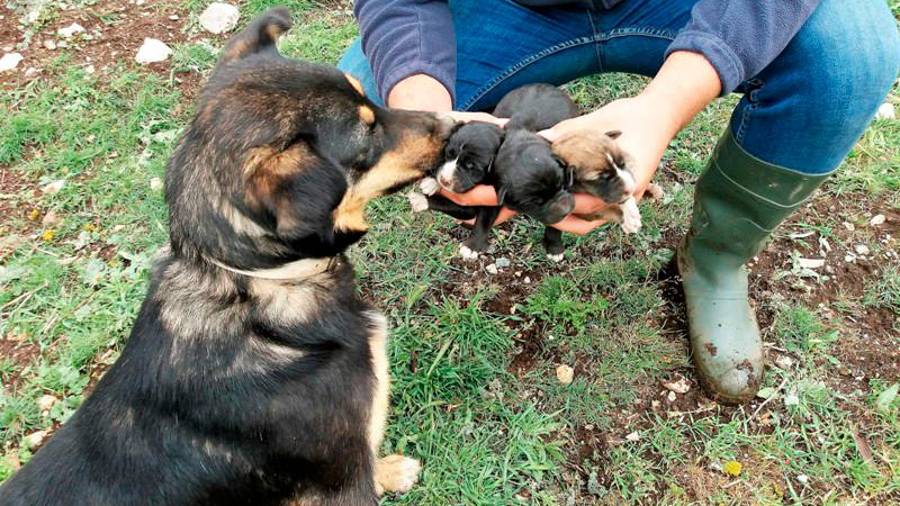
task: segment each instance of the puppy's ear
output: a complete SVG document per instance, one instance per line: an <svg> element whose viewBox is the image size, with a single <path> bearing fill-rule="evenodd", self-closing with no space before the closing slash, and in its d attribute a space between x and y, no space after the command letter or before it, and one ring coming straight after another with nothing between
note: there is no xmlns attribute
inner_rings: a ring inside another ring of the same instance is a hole
<svg viewBox="0 0 900 506"><path fill-rule="evenodd" d="M275 51L275 44L279 36L291 28L292 22L289 10L284 7L276 7L268 10L256 18L243 30L230 39L223 50L219 64L225 64L243 58L252 54L267 51Z"/></svg>
<svg viewBox="0 0 900 506"><path fill-rule="evenodd" d="M498 201L498 205L504 205L504 202L506 197L507 191L507 187L503 186L498 190L497 195Z"/></svg>
<svg viewBox="0 0 900 506"><path fill-rule="evenodd" d="M547 216L554 216L552 223L561 220L573 211L575 206L575 200L573 194L568 191L560 191L550 203L547 209Z"/></svg>
<svg viewBox="0 0 900 506"><path fill-rule="evenodd" d="M622 133L620 130L613 130L605 132L605 135L614 140L618 138Z"/></svg>

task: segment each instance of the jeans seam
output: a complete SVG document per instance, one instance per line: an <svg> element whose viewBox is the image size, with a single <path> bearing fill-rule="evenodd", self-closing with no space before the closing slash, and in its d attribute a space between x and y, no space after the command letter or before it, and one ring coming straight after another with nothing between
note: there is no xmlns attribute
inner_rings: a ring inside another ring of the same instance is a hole
<svg viewBox="0 0 900 506"><path fill-rule="evenodd" d="M612 39L621 37L639 35L660 38L670 40L674 40L677 34L677 31L667 29L644 27L624 27L614 29L604 33L595 38L595 42L606 42Z"/></svg>
<svg viewBox="0 0 900 506"><path fill-rule="evenodd" d="M521 60L496 77L474 93L473 96L459 109L464 111L469 109L473 105L500 84L528 66L542 59L567 49L593 43L594 39L591 37L581 37L568 40L545 49L531 55Z"/></svg>
<svg viewBox="0 0 900 506"><path fill-rule="evenodd" d="M747 81L754 87L745 93L745 96L749 104L744 110L741 115L741 120L737 132L734 132L735 139L739 144L744 140L744 136L753 112L758 108L758 101L756 94L765 83L761 80L757 78Z"/></svg>

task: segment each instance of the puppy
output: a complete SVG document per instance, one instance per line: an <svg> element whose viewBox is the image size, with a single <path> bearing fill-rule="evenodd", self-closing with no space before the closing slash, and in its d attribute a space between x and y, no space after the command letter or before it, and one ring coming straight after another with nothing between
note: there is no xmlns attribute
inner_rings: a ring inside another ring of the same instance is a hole
<svg viewBox="0 0 900 506"><path fill-rule="evenodd" d="M433 196L424 201L417 197L410 198L414 210L437 209L460 219L471 219L474 215L475 223L471 236L460 246L460 255L467 260L472 260L489 247L490 230L502 206L533 217L546 224L557 223L574 209L574 198L569 189L573 179L560 160L553 155L549 142L535 133L550 127L565 119L577 116L578 107L560 88L547 84L533 84L521 87L507 94L497 105L493 112L496 117L509 118L490 170L483 172L483 177L479 182L470 177L462 185L458 180L441 182L439 173L438 184L453 192L466 191L478 183L491 184L497 192L500 206L467 207L457 205L443 197ZM553 247L548 253L553 259L561 259L561 234L558 230L546 227L544 243ZM490 146L499 139L492 135L489 142L483 142L483 146ZM433 184L422 191L437 190Z"/></svg>
<svg viewBox="0 0 900 506"><path fill-rule="evenodd" d="M430 113L385 110L367 100L358 81L329 67L284 59L275 48L275 38L292 25L284 8L270 10L229 41L199 101L197 112L167 165L166 198L169 208L171 246L154 265L149 290L122 354L73 417L0 490L0 504L7 506L76 505L204 505L257 504L375 505L381 491L405 491L417 480L418 461L397 455L376 459L386 422L389 390L385 318L360 299L354 287L354 272L342 253L367 232L364 210L367 201L416 181L435 167L454 123Z"/></svg>
<svg viewBox="0 0 900 506"><path fill-rule="evenodd" d="M586 219L593 220L602 218L619 223L626 234L637 232L641 226L641 219L637 205L633 195L637 184L631 170L633 165L632 158L619 147L615 141L622 132L616 131L601 133L590 130L583 130L566 134L552 143L553 154L563 161L573 173L574 183L571 190L577 193L586 193L599 198L610 206L595 215L581 216ZM650 193L655 193L658 187L653 186Z"/></svg>

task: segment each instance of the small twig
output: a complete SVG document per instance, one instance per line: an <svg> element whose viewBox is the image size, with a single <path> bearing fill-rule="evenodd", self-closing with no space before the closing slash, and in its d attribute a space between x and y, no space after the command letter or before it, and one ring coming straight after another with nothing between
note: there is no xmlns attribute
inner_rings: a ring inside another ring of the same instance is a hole
<svg viewBox="0 0 900 506"><path fill-rule="evenodd" d="M788 379L789 378L785 377L770 397L764 400L756 409L746 422L748 426L763 408L777 396L778 392L780 392L785 385Z"/></svg>

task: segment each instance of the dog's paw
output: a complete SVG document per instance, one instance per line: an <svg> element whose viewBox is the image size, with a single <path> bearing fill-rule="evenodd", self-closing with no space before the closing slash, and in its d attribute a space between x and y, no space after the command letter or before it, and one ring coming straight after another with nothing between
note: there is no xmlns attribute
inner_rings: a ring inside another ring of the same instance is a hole
<svg viewBox="0 0 900 506"><path fill-rule="evenodd" d="M396 454L384 457L376 461L374 475L377 495L381 495L387 492L397 492L401 493L409 491L417 481L422 466L418 460L400 455Z"/></svg>
<svg viewBox="0 0 900 506"><path fill-rule="evenodd" d="M657 200L662 200L665 195L664 191L660 185L654 183L650 183L647 188L646 192L652 199Z"/></svg>
<svg viewBox="0 0 900 506"><path fill-rule="evenodd" d="M407 196L409 202L413 212L417 213L425 211L429 208L428 200L426 196L420 193L414 192L410 192Z"/></svg>
<svg viewBox="0 0 900 506"><path fill-rule="evenodd" d="M477 260L479 256L478 252L473 250L464 244L462 244L459 249L459 253L462 258L467 261L472 261Z"/></svg>
<svg viewBox="0 0 900 506"><path fill-rule="evenodd" d="M549 253L546 255L549 260L556 263L562 262L564 258L564 254L563 253L555 254L549 254Z"/></svg>
<svg viewBox="0 0 900 506"><path fill-rule="evenodd" d="M621 227L624 233L629 234L636 233L642 226L640 213L635 199L630 198L620 205L622 212L622 218Z"/></svg>
<svg viewBox="0 0 900 506"><path fill-rule="evenodd" d="M431 196L438 192L440 186L436 179L431 177L426 177L419 182L419 187L422 193L427 196Z"/></svg>

